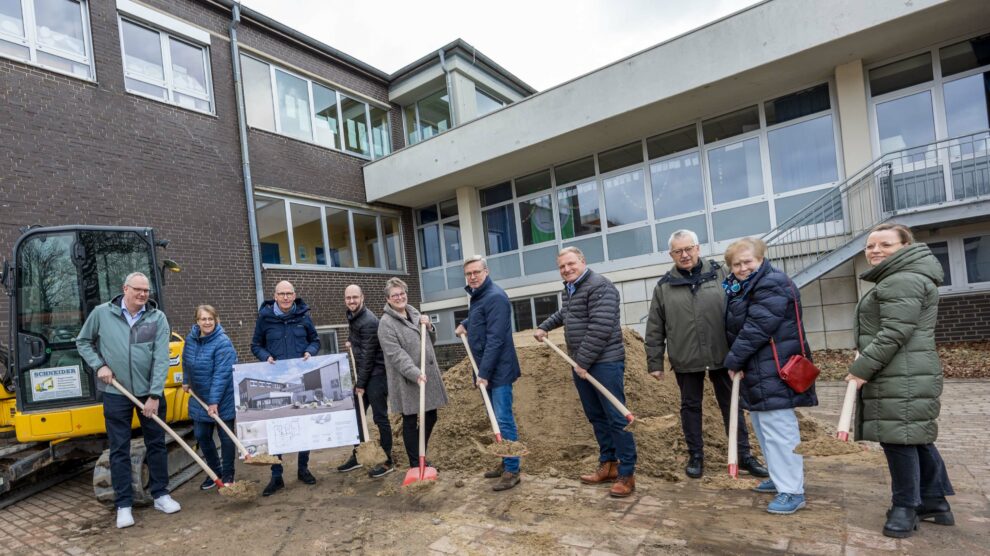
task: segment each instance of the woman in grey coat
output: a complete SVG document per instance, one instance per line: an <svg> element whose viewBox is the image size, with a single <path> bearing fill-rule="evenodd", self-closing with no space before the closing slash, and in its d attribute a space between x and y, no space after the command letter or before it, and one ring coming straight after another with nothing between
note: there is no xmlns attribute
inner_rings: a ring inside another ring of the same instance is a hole
<svg viewBox="0 0 990 556"><path fill-rule="evenodd" d="M403 440L411 468L419 465L417 420L419 409L419 381L425 382L425 436L427 444L437 419L437 408L447 405L448 399L433 349L436 335L428 316L421 314L407 302L408 287L402 279L392 278L385 283L387 301L378 329L379 340L384 356L388 385L390 410L402 414ZM426 365L425 376L421 375L420 366L421 324L426 324L430 339L426 344Z"/></svg>

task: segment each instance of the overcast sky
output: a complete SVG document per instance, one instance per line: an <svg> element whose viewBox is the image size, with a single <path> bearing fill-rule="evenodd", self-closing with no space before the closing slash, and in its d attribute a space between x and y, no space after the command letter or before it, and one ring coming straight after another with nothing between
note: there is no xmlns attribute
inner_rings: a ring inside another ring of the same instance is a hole
<svg viewBox="0 0 990 556"><path fill-rule="evenodd" d="M389 74L459 37L538 90L544 90L753 4L756 0L507 0L495 3L445 0L379 0L374 2L350 0L244 0L244 4Z"/></svg>

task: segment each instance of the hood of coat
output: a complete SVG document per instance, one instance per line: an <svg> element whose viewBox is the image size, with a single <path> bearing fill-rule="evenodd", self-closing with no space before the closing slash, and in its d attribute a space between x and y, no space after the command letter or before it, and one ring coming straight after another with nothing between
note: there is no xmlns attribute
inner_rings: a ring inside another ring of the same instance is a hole
<svg viewBox="0 0 990 556"><path fill-rule="evenodd" d="M112 299L109 303L112 307L120 308L123 297L123 294L119 294ZM149 298L146 303L145 309L149 311L158 309L157 304L154 300Z"/></svg>
<svg viewBox="0 0 990 556"><path fill-rule="evenodd" d="M266 300L259 308L259 317L269 317L278 319L287 318L291 316L302 316L311 310L305 302L304 302L302 298L296 298L294 302L293 311L290 313L284 313L281 315L276 315L274 311L275 300Z"/></svg>
<svg viewBox="0 0 990 556"><path fill-rule="evenodd" d="M209 334L204 336L200 336L201 330L198 324L194 324L186 338L186 342L198 342L204 344L210 343L224 334L224 330L221 324L217 323L213 331Z"/></svg>
<svg viewBox="0 0 990 556"><path fill-rule="evenodd" d="M410 304L406 304L406 311L408 318L405 317L400 314L388 304L386 303L383 310L383 316L387 315L401 322L403 322L419 330L419 326L418 321L420 317L420 312Z"/></svg>
<svg viewBox="0 0 990 556"><path fill-rule="evenodd" d="M860 275L861 280L877 283L897 272L910 272L921 275L929 279L937 286L943 284L944 274L941 265L925 243L914 243L899 250L876 266Z"/></svg>

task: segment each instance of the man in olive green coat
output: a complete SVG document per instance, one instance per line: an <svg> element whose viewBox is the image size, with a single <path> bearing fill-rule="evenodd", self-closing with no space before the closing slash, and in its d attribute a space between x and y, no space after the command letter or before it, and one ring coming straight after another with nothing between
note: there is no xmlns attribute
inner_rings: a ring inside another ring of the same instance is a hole
<svg viewBox="0 0 990 556"><path fill-rule="evenodd" d="M727 432L730 415L731 381L723 364L728 348L724 327L725 299L722 283L726 276L726 270L715 262L701 259L698 236L690 230L678 230L669 237L669 251L675 266L657 282L650 307L646 331L646 345L648 368L651 375L661 381L664 375L664 355L666 351L680 389L682 426L689 453L689 459L685 472L690 477L699 479L703 474L702 406L705 372L712 383ZM739 468L763 479L769 475L767 469L751 454L747 429L740 408L738 423L738 440Z"/></svg>

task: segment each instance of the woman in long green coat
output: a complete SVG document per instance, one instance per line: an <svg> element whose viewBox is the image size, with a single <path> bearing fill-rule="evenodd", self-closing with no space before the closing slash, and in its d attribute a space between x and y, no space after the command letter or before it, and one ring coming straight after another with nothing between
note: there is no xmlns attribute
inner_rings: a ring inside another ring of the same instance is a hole
<svg viewBox="0 0 990 556"><path fill-rule="evenodd" d="M861 275L860 279L876 284L858 303L855 336L859 352L845 380L857 382L860 392L856 421L856 439L880 442L886 457L891 478L892 502L883 531L885 536L901 538L910 536L918 527L919 520L930 519L940 525L954 525L954 519L945 496L954 494L941 457L934 444L937 437L943 376L934 338L939 296L938 288L943 278L942 268L926 244L914 242L912 233L907 227L896 224L883 224L873 229L868 236L865 255L872 268Z"/></svg>

